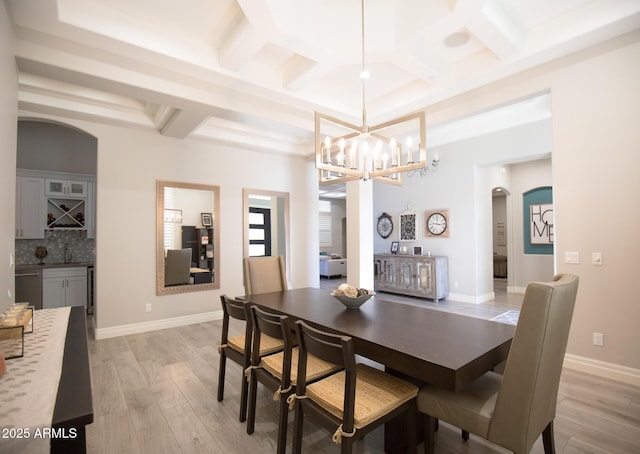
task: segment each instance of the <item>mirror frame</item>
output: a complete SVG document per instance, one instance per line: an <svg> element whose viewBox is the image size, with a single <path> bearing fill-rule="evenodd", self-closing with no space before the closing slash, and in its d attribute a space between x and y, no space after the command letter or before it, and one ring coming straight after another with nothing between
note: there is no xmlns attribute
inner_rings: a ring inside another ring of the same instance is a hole
<svg viewBox="0 0 640 454"><path fill-rule="evenodd" d="M248 258L249 254L249 197L251 195L257 195L284 198L284 212L285 234L285 247L286 251L285 258L285 264L287 279L290 275L290 230L289 193L268 190L247 188L243 188L243 256Z"/></svg>
<svg viewBox="0 0 640 454"><path fill-rule="evenodd" d="M156 293L158 296L208 290L220 289L220 188L216 185L195 184L178 182L157 180L156 189L157 206L156 233ZM213 219L214 239L213 243L214 247L214 282L201 284L184 285L165 287L165 269L164 244L162 240L164 236L164 191L166 187L196 190L212 191L214 195Z"/></svg>

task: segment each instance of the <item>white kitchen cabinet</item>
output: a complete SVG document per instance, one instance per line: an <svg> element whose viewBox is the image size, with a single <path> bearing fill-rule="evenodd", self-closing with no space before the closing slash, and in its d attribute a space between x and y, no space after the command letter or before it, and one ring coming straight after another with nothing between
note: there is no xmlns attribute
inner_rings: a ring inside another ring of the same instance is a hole
<svg viewBox="0 0 640 454"><path fill-rule="evenodd" d="M44 192L45 182L44 178L21 176L16 176L16 239L43 239L46 225L46 219L45 196Z"/></svg>
<svg viewBox="0 0 640 454"><path fill-rule="evenodd" d="M43 271L43 301L42 305L44 309L49 308L72 306L86 306L87 298L87 267L63 267L61 268L45 268Z"/></svg>
<svg viewBox="0 0 640 454"><path fill-rule="evenodd" d="M68 196L80 198L87 198L87 181L66 180L50 178L47 178L45 182L46 196Z"/></svg>

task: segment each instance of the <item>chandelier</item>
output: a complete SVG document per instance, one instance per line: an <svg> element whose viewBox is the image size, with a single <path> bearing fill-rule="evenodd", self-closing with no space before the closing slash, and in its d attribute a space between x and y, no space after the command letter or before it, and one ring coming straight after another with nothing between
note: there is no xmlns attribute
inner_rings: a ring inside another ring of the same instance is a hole
<svg viewBox="0 0 640 454"><path fill-rule="evenodd" d="M398 185L402 185L402 172L423 171L428 168L426 154L426 121L424 112L407 115L400 118L373 126L367 124L365 89L365 81L370 76L365 67L365 25L364 0L361 1L362 40L362 68L360 76L362 80L362 126L354 125L334 117L315 112L315 153L320 185L361 179L366 180L370 179Z"/></svg>

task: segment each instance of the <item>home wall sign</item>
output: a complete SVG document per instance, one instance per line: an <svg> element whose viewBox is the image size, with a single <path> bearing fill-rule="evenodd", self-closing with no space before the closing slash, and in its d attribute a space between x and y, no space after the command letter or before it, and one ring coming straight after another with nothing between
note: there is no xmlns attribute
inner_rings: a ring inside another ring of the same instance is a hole
<svg viewBox="0 0 640 454"><path fill-rule="evenodd" d="M554 229L553 208L553 204L532 204L530 207L530 238L531 244L554 244Z"/></svg>
<svg viewBox="0 0 640 454"><path fill-rule="evenodd" d="M533 189L523 194L523 230L524 254L530 254L553 255L554 249L554 227L553 198L552 187L548 186Z"/></svg>

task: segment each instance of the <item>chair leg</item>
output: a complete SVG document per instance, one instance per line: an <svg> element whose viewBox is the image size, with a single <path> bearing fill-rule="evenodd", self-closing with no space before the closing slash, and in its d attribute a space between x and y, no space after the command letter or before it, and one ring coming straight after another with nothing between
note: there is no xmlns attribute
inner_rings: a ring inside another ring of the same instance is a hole
<svg viewBox="0 0 640 454"><path fill-rule="evenodd" d="M424 442L425 454L434 454L435 434L435 430L436 420L429 415L425 415L425 433Z"/></svg>
<svg viewBox="0 0 640 454"><path fill-rule="evenodd" d="M554 432L553 429L553 419L543 431L543 442L544 450L545 454L555 454Z"/></svg>
<svg viewBox="0 0 640 454"><path fill-rule="evenodd" d="M220 354L219 371L218 385L217 396L217 401L222 402L224 395L224 382L225 378L226 360L226 356L223 348Z"/></svg>
<svg viewBox="0 0 640 454"><path fill-rule="evenodd" d="M417 454L417 404L415 398L411 404L409 410L409 417L407 423L407 437L408 445L407 452L410 454Z"/></svg>
<svg viewBox="0 0 640 454"><path fill-rule="evenodd" d="M301 449L303 430L303 421L304 417L300 402L297 399L295 403L294 424L293 447L293 454L301 454Z"/></svg>
<svg viewBox="0 0 640 454"><path fill-rule="evenodd" d="M352 454L353 450L353 447L354 439L349 437L343 437L342 441L341 442L341 454Z"/></svg>
<svg viewBox="0 0 640 454"><path fill-rule="evenodd" d="M248 391L248 383L244 374L244 371L242 371L241 382L241 392L240 407L239 422L246 422L247 411Z"/></svg>
<svg viewBox="0 0 640 454"><path fill-rule="evenodd" d="M277 450L277 454L285 454L286 450L288 415L289 410L286 400L287 395L282 395L279 404L279 418L278 429Z"/></svg>
<svg viewBox="0 0 640 454"><path fill-rule="evenodd" d="M468 441L469 439L469 432L465 430L462 430L461 433L462 438L464 441Z"/></svg>
<svg viewBox="0 0 640 454"><path fill-rule="evenodd" d="M247 434L251 435L254 431L255 423L256 403L257 397L257 381L253 369L250 374L248 388L248 402L247 425L247 429L246 427Z"/></svg>

